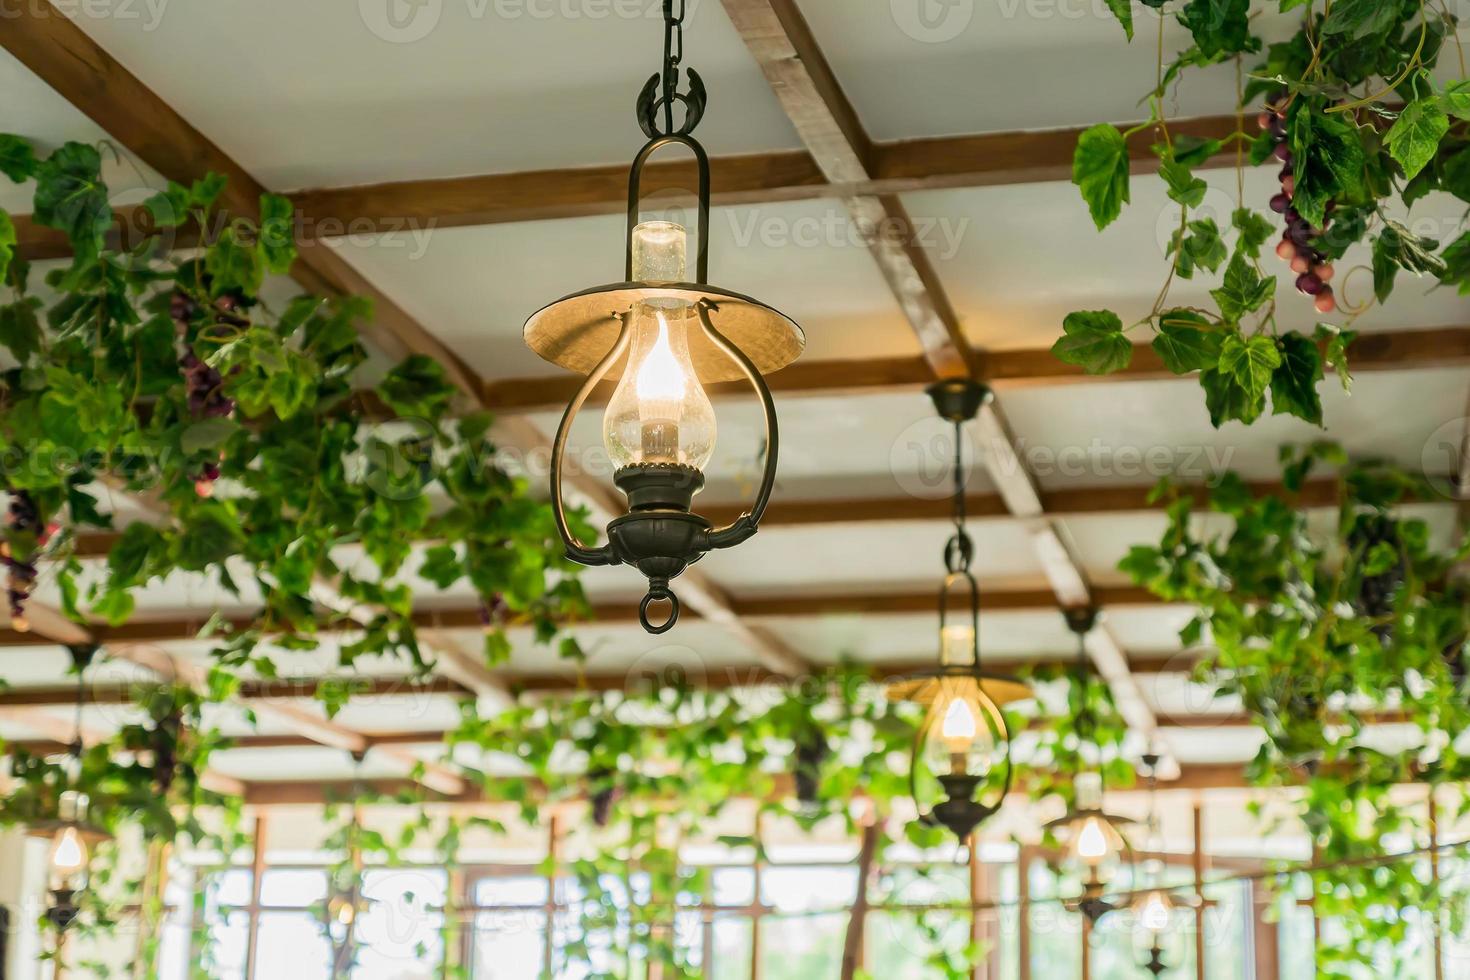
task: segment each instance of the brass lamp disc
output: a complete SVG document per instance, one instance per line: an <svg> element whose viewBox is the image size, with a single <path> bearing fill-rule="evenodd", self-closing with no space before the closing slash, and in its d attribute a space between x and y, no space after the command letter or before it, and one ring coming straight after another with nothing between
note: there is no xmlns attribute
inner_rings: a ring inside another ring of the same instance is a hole
<svg viewBox="0 0 1470 980"><path fill-rule="evenodd" d="M624 282L595 287L560 299L529 317L522 332L527 345L542 358L580 374L588 375L616 343L621 327L616 315L627 313L639 300L678 299L693 305L706 299L719 308L710 314L714 327L750 359L764 377L797 360L806 345L803 331L792 319L755 299L715 287L683 283L660 285ZM712 343L696 325L687 331L689 354L700 381L705 383L744 380L740 367ZM615 378L621 374L622 365L614 365L607 376Z"/></svg>
<svg viewBox="0 0 1470 980"><path fill-rule="evenodd" d="M930 675L896 681L886 686L885 695L889 701L905 701L924 706L932 705L944 686L979 684L981 692L998 707L1033 699L1035 693L1025 684L1012 678L988 674L982 674L977 682L973 674L950 674L942 676Z"/></svg>

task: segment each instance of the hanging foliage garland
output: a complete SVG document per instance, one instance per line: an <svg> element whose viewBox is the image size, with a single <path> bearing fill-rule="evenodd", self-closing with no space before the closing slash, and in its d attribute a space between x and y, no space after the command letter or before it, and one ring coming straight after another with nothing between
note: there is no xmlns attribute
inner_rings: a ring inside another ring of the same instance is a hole
<svg viewBox="0 0 1470 980"><path fill-rule="evenodd" d="M0 375L0 444L10 508L0 552L9 570L9 603L18 628L39 575L54 576L65 616L119 623L132 615L136 590L178 571L209 576L245 604L258 600L261 611L247 623L210 623L219 663L271 669L258 644L267 635L280 648L311 648L324 624L362 620L360 636L340 648L343 665L367 654L402 657L425 668L412 622L413 580L444 590L466 579L483 600L487 660L500 661L509 651L501 626L510 620L534 623L541 640L550 640L562 620L588 610L572 568L562 557L550 511L500 465L484 413L455 413L457 392L434 360L414 354L359 389L373 371L357 325L373 315L363 299L301 295L275 305L264 296L268 277L289 271L296 257L290 202L272 194L261 197L258 222L216 213L224 179L211 175L188 187L172 184L144 204L155 230L123 252L107 247L113 221L98 148L69 142L43 158L21 137L0 134L0 170L15 181L34 180L34 222L65 232L74 258L36 283L17 247L14 222L0 211L0 277L9 296L0 308L0 342L16 363ZM80 534L115 531L104 577L85 578L74 550ZM115 528L102 494L142 500L154 518ZM215 229L196 256L181 258L169 252L175 228ZM415 541L436 540L413 575L406 574ZM342 566L336 548L359 545L367 565ZM321 622L322 583L330 584L328 623Z"/></svg>
<svg viewBox="0 0 1470 980"><path fill-rule="evenodd" d="M1336 522L1325 530L1299 499L1255 495L1232 473L1207 493L1207 511L1229 518L1230 530L1214 534L1198 514L1193 496L1166 484L1161 490L1169 525L1158 545L1133 547L1121 568L1165 601L1189 603L1199 611L1180 636L1187 649L1210 644L1196 676L1219 694L1238 697L1267 736L1247 775L1258 785L1302 787L1292 812L1310 834L1324 861L1339 863L1378 856L1395 837L1423 846L1424 800L1394 795L1395 787L1413 783L1441 793L1442 804L1455 807L1470 769L1460 735L1470 723L1466 662L1470 654L1470 584L1455 570L1470 554L1470 534L1449 542L1405 505L1435 498L1430 482L1381 462L1350 462L1338 445L1323 443L1283 451L1283 481L1288 494L1298 494L1314 469L1336 468ZM1385 956L1398 960L1414 953L1406 925L1421 909L1423 926L1435 928L1442 910L1463 911L1464 886L1448 881L1438 891L1410 861L1370 867L1341 867L1311 876L1320 914L1346 927L1349 942L1319 946L1319 966L1329 976ZM1409 747L1385 745L1372 726L1386 719L1412 727L1421 736Z"/></svg>
<svg viewBox="0 0 1470 980"><path fill-rule="evenodd" d="M1353 321L1392 293L1402 271L1470 293L1470 232L1447 235L1444 241L1416 234L1403 221L1411 205L1436 191L1470 202L1470 81L1454 15L1439 0L1289 0L1254 4L1247 0L1142 0L1158 21L1157 84L1146 96L1150 118L1126 131L1103 123L1084 131L1076 147L1073 177L1100 231L1117 220L1130 200L1130 139L1149 134L1168 197L1179 208L1163 286L1148 313L1130 325L1112 310L1078 311L1067 316L1054 355L1094 375L1126 369L1134 356L1130 333L1145 329L1164 368L1179 376L1198 375L1213 425L1255 422L1267 409L1323 425L1320 389L1327 366L1349 387ZM1239 111L1236 130L1221 139L1185 135L1167 115L1171 94L1184 76L1220 64L1234 64ZM1194 171L1213 158L1235 153L1238 199L1227 229L1200 209L1210 188ZM1261 210L1244 198L1246 165L1280 168L1281 191ZM1343 258L1358 243L1370 244L1371 296L1349 296ZM1209 306L1180 306L1169 299L1178 281L1220 276ZM1268 45L1257 32L1277 10L1301 18L1290 39ZM1324 318L1309 334L1282 328L1280 320L1288 303L1300 303ZM1188 31L1192 45L1168 60L1164 28L1170 17ZM1301 296L1277 296L1277 259L1288 263ZM1132 40L1135 9L1128 0L1110 0L1109 5ZM1457 71L1454 81L1435 80Z"/></svg>

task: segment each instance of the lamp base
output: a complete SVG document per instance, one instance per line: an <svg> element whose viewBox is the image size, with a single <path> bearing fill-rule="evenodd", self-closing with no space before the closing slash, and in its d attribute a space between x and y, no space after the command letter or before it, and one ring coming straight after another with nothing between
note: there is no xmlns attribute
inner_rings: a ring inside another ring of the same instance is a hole
<svg viewBox="0 0 1470 980"><path fill-rule="evenodd" d="M957 424L973 420L983 405L993 397L993 392L989 387L966 377L941 380L929 386L926 391L933 401L937 412L942 418Z"/></svg>
<svg viewBox="0 0 1470 980"><path fill-rule="evenodd" d="M710 521L689 512L694 494L703 487L704 475L692 467L674 464L642 464L623 468L614 474L614 482L628 497L630 511L607 525L608 539L618 562L638 568L649 580L649 590L640 605L640 622L649 633L659 634L670 630L678 620L679 603L668 584L709 550ZM656 625L647 617L651 603L666 601L672 606L667 621Z"/></svg>
<svg viewBox="0 0 1470 980"><path fill-rule="evenodd" d="M80 914L80 909L75 900L76 892L71 889L52 889L52 903L45 911L45 918L59 931L64 931L72 925Z"/></svg>
<svg viewBox="0 0 1470 980"><path fill-rule="evenodd" d="M977 776L946 774L938 777L947 798L934 807L926 819L950 830L961 843L965 842L973 833L978 826L996 812L996 807L976 802L973 797L981 782Z"/></svg>

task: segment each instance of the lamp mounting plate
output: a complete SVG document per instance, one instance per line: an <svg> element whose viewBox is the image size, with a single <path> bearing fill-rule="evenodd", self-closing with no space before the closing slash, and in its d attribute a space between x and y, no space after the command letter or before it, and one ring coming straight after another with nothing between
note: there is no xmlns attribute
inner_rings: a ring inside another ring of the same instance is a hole
<svg viewBox="0 0 1470 980"><path fill-rule="evenodd" d="M946 420L957 424L973 420L983 405L993 397L993 392L989 387L968 377L945 379L931 385L925 390L934 403L937 413Z"/></svg>
<svg viewBox="0 0 1470 980"><path fill-rule="evenodd" d="M1064 617L1070 630L1081 637L1094 629L1099 619L1099 611L1094 607L1072 607L1064 610Z"/></svg>

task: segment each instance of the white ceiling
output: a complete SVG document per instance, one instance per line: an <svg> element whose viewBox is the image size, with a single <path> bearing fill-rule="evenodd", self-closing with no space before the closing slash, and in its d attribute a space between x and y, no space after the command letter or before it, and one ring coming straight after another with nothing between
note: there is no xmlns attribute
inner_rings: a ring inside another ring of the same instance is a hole
<svg viewBox="0 0 1470 980"><path fill-rule="evenodd" d="M545 0L430 0L400 29L381 19L391 3L300 4L282 0L230 0L205 4L135 4L138 17L80 18L85 31L264 184L275 190L627 162L641 141L632 116L637 89L658 64L660 30L649 18L591 15L628 4L582 4L576 16L545 16ZM1068 126L1139 117L1138 97L1153 84L1154 15L1135 4L1140 36L1130 48L1102 5L1034 0L935 4L920 21L921 3L799 3L870 135L879 140ZM1467 413L1463 368L1360 375L1350 397L1328 379L1325 433L1290 417L1212 430L1194 381L1083 384L1003 390L1003 409L1042 488L1150 484L1167 471L1200 482L1231 466L1253 480L1277 477L1279 444L1334 437L1356 454L1387 456L1407 466L1440 468L1439 439ZM1108 305L1130 320L1147 313L1165 273L1162 251L1176 216L1157 178L1137 177L1125 216L1101 237L1066 181L905 194L902 202L925 231L922 242L973 344L996 351L1050 346L1066 312ZM522 345L525 316L561 295L621 277L621 217L592 217L340 240L341 254L488 380L559 375ZM780 307L806 328L808 361L917 356L915 337L837 200L716 208L712 221L712 280ZM781 397L781 499L942 497L948 452L928 401L917 392L862 396ZM742 548L708 557L700 569L734 596L905 593L937 588L946 523L929 521L768 528ZM713 155L800 149L802 144L718 2L691 2L686 57L710 85L710 110L699 132ZM621 623L575 627L593 673L739 675L756 657L731 631L692 617L662 638ZM846 615L755 620L810 662L926 660L933 656L935 615ZM50 144L104 139L104 132L13 59L0 53L0 129ZM1068 517L1057 525L1096 584L1120 584L1116 563L1131 545L1158 539L1161 518L1142 513ZM762 432L753 402L719 401L720 442L703 500L730 504L750 496ZM976 520L977 570L987 587L1045 587L1026 529L1019 521ZM981 629L985 652L1018 658L1064 655L1074 643L1055 611L986 612ZM341 751L236 749L219 756L219 769L244 779L348 779L352 767ZM1390 307L1369 312L1356 325L1369 332L1469 323L1466 299L1404 278ZM455 699L404 694L351 705L336 720L369 732L420 731L453 727ZM258 599L249 586L239 600L199 577L173 576L139 594L140 618L248 610ZM1176 653L1187 607L1112 607L1106 621L1125 651L1153 656ZM1238 727L1169 731L1169 745L1183 763L1239 762L1253 754L1260 735ZM0 676L19 689L65 683L65 659L56 647L0 648ZM1144 679L1145 698L1162 716L1232 710L1174 674ZM1220 68L1170 94L1170 112L1192 116L1232 110L1234 73ZM106 171L120 204L137 202L163 181L124 153ZM338 673L337 637L312 654L276 652L284 676L307 678ZM525 630L513 631L509 670L572 673ZM1464 208L1442 196L1420 202L1408 218L1417 231L1445 238ZM642 583L629 569L593 569L584 578L597 601L636 599ZM595 408L573 430L575 459L608 480ZM229 734L284 734L281 722L231 706L209 709ZM1224 221L1238 201L1235 174L1211 171L1208 204ZM1309 329L1315 316L1283 277L1280 308L1286 325ZM1271 171L1248 173L1243 198L1260 205L1274 192ZM138 669L108 662L93 671L98 682L140 679ZM1 185L0 208L28 212L29 189ZM423 590L424 607L464 604L468 592ZM1448 538L1452 507L1417 508ZM363 661L359 673L396 676L405 664ZM127 718L126 710L97 707L87 717L99 726ZM1179 283L1175 303L1199 300L1207 282ZM169 650L205 662L207 644L178 642ZM970 453L971 491L995 489ZM372 757L364 775L392 775L402 768ZM475 629L450 634L471 652L481 643ZM531 419L550 434L558 416L542 412ZM0 715L0 736L28 734ZM43 580L38 600L56 602L54 584ZM659 194L659 206L688 204L676 194ZM1166 50L1184 46L1171 25Z"/></svg>

